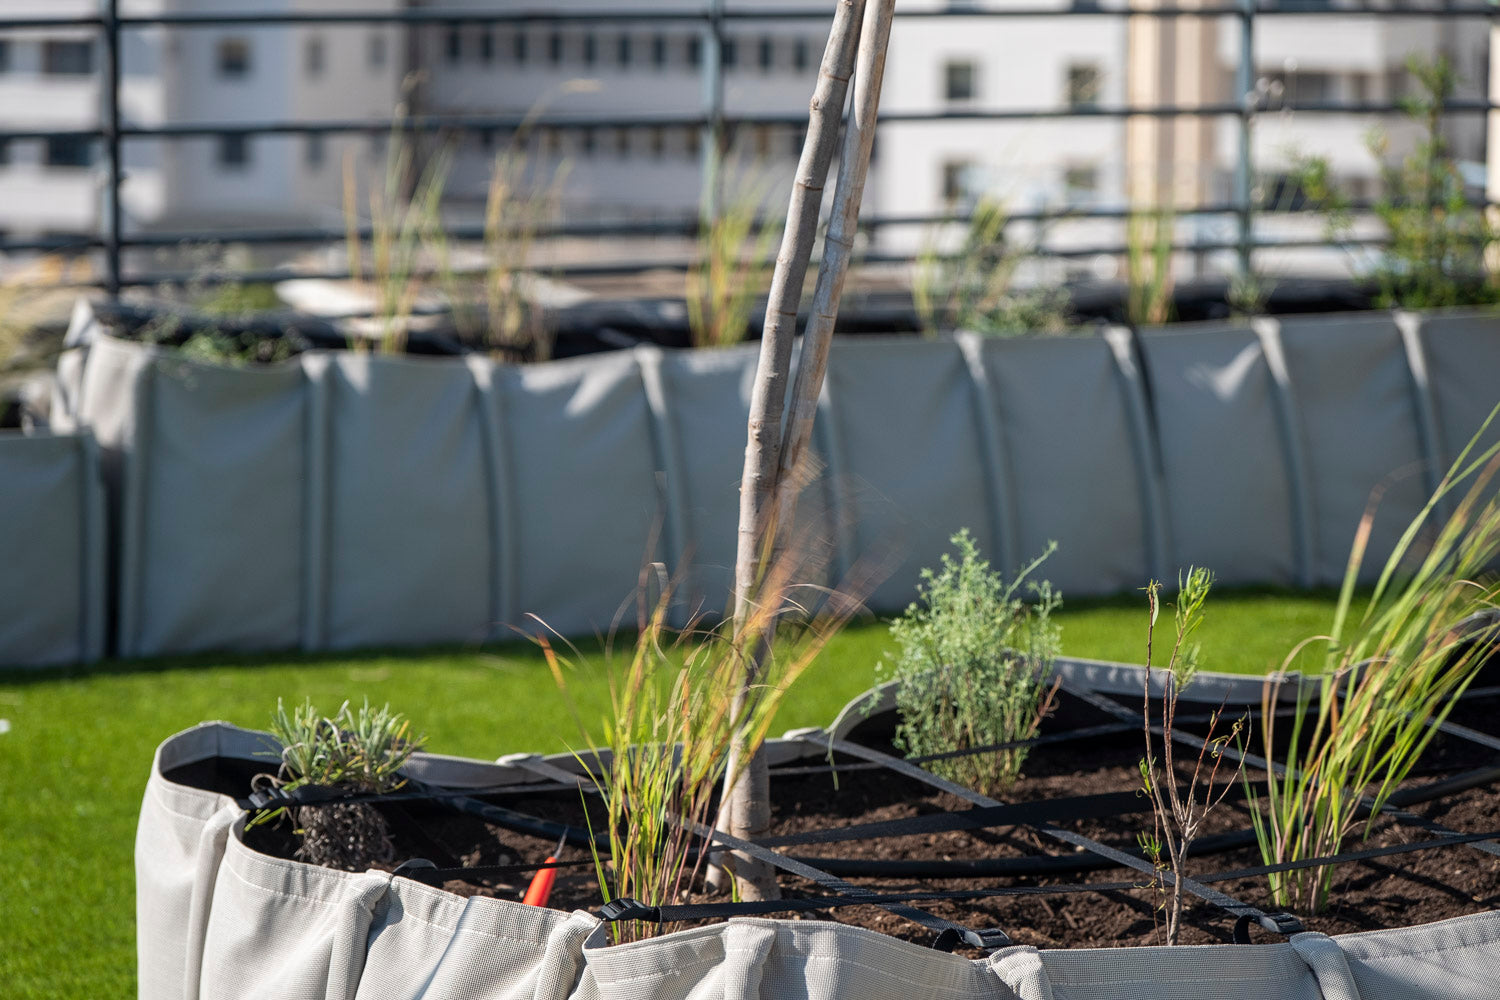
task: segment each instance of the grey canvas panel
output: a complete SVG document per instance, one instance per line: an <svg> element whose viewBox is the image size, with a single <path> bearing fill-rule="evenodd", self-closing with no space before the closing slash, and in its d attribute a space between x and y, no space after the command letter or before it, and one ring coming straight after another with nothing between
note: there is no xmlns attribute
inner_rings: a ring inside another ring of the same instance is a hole
<svg viewBox="0 0 1500 1000"><path fill-rule="evenodd" d="M691 569L682 595L688 607L710 613L727 611L732 590L745 436L757 356L756 348L739 347L713 351L670 352L663 357L664 384L672 403L672 426L683 475L681 522L684 529L684 556Z"/></svg>
<svg viewBox="0 0 1500 1000"><path fill-rule="evenodd" d="M1295 503L1272 373L1260 340L1249 326L1205 326L1171 331L1143 331L1140 341L1152 401L1163 470L1164 500L1168 512L1171 558L1168 575L1191 564L1211 568L1223 583L1296 583L1299 563L1294 523Z"/></svg>
<svg viewBox="0 0 1500 1000"><path fill-rule="evenodd" d="M1367 580L1376 577L1406 526L1425 503L1424 457L1411 375L1400 332L1390 313L1343 317L1289 318L1280 322L1280 333L1300 420L1313 511L1314 573L1317 584L1334 585L1342 580L1356 530L1374 489L1380 492L1374 527L1361 576Z"/></svg>
<svg viewBox="0 0 1500 1000"><path fill-rule="evenodd" d="M1039 953L1050 989L1050 1000L1270 1000L1325 1000L1313 972L1289 943L1262 945L1220 945L1185 947L1152 947L1097 949L1044 950Z"/></svg>
<svg viewBox="0 0 1500 1000"><path fill-rule="evenodd" d="M170 737L157 749L142 803L135 844L136 923L138 994L142 1000L193 1000L198 994L202 951L213 890L229 830L242 814L231 799L216 792L177 784L166 777L173 769L220 755L250 758L260 747L264 736L218 723L206 723Z"/></svg>
<svg viewBox="0 0 1500 1000"><path fill-rule="evenodd" d="M295 647L299 635L302 549L305 412L302 373L296 364L231 369L164 355L156 357L141 421L149 446L135 449L130 458L140 473L128 479L124 510L138 553L119 585L135 597L126 606L135 612L119 622L122 655L152 656L210 650L257 650Z"/></svg>
<svg viewBox="0 0 1500 1000"><path fill-rule="evenodd" d="M1359 1000L1491 1000L1500 994L1500 913L1493 912L1462 917L1409 928L1348 935L1333 938L1343 952L1359 991Z"/></svg>
<svg viewBox="0 0 1500 1000"><path fill-rule="evenodd" d="M384 872L347 873L269 857L250 851L237 836L230 836L217 872L204 939L198 997L202 1000L249 1000L267 997L351 997L363 969L374 911L386 892L392 876Z"/></svg>
<svg viewBox="0 0 1500 1000"><path fill-rule="evenodd" d="M103 567L104 554L103 513L96 449L89 435L23 437L18 432L0 432L0 567L0 609L0 666L43 666L92 660L102 655L104 634Z"/></svg>
<svg viewBox="0 0 1500 1000"><path fill-rule="evenodd" d="M584 911L571 914L508 900L462 896L400 878L391 881L388 893L375 905L375 918L369 930L367 956L353 996L358 1000L563 1000L573 993L583 968L582 943L600 922ZM350 995L346 986L338 995Z"/></svg>
<svg viewBox="0 0 1500 1000"><path fill-rule="evenodd" d="M487 404L496 408L495 423L505 444L501 534L506 544L506 581L502 583L502 601L507 613L502 624L533 633L539 627L524 616L535 613L564 635L609 631L617 613L633 628L639 583L644 563L659 557L657 542L664 514L656 471L651 419L637 362L628 352L545 365L498 369Z"/></svg>
<svg viewBox="0 0 1500 1000"><path fill-rule="evenodd" d="M327 512L326 646L337 648L374 645L480 641L491 632L491 517L479 405L473 378L465 366L454 362L335 354L329 376Z"/></svg>
<svg viewBox="0 0 1500 1000"><path fill-rule="evenodd" d="M922 567L936 567L954 532L967 527L983 550L994 553L995 543L983 469L978 412L969 370L957 345L953 341L837 339L831 348L826 382L829 405L819 419L828 419L836 448L832 473L839 500L838 516L852 528L849 560L869 559L883 577L867 600L878 611L901 611L912 600Z"/></svg>
<svg viewBox="0 0 1500 1000"><path fill-rule="evenodd" d="M605 948L604 930L597 932L586 950L587 968L577 995L580 1000L866 1000L1016 1000L1016 995L985 963L911 944L865 929L818 921L735 919L727 923L680 932L661 938Z"/></svg>
<svg viewBox="0 0 1500 1000"><path fill-rule="evenodd" d="M1500 317L1491 314L1456 311L1424 314L1421 318L1420 333L1442 447L1441 464L1445 471L1477 431L1500 397ZM1500 441L1500 419L1496 419L1476 451Z"/></svg>
<svg viewBox="0 0 1500 1000"><path fill-rule="evenodd" d="M1000 479L1014 523L1013 563L1021 565L1040 554L1051 539L1059 542L1058 552L1037 571L1067 594L1100 594L1141 587L1151 571L1141 477L1151 472L1142 468L1132 438L1121 376L1110 347L1102 337L991 339L983 344L984 370L999 417L1002 438Z"/></svg>

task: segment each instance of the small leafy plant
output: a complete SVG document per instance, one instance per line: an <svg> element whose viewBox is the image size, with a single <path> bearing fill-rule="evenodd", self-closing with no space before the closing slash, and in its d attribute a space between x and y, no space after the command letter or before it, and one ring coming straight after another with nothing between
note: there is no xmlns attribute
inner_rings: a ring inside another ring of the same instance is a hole
<svg viewBox="0 0 1500 1000"><path fill-rule="evenodd" d="M1142 790L1152 806L1153 830L1138 837L1139 843L1156 868L1158 889L1165 895L1166 922L1163 931L1164 944L1177 944L1184 900L1181 879L1187 854L1208 816L1234 785L1233 777L1221 786L1216 783L1225 747L1240 735L1244 720L1235 720L1227 733L1219 733L1220 715L1216 710L1210 717L1208 732L1185 784L1179 780L1174 753L1174 738L1179 697L1191 685L1198 670L1200 647L1190 639L1204 619L1204 606L1213 583L1212 573L1202 567L1192 567L1179 578L1179 591L1174 610L1174 637L1162 684L1159 713L1154 717L1151 687L1154 636L1161 606L1160 583L1152 580L1146 587L1149 612L1142 717L1146 753L1140 762ZM1160 758L1157 753L1155 727L1160 726ZM1167 872L1172 876L1170 888L1163 888Z"/></svg>
<svg viewBox="0 0 1500 1000"><path fill-rule="evenodd" d="M912 757L972 750L1029 739L1052 708L1054 689L1047 680L1060 646L1060 629L1050 616L1062 603L1048 582L1029 584L1034 601L1024 601L1020 591L1028 576L1056 549L1055 542L1008 583L980 557L972 536L964 529L950 538L959 558L944 553L939 570L923 569L918 598L891 627L900 652L888 676L899 681L897 703L900 719L895 737L897 747ZM1011 747L935 760L928 765L934 772L988 795L1003 792L1020 776L1027 749Z"/></svg>
<svg viewBox="0 0 1500 1000"><path fill-rule="evenodd" d="M1382 808L1408 774L1500 638L1500 626L1482 614L1494 609L1500 590L1490 572L1500 551L1500 497L1494 492L1500 443L1471 458L1497 407L1442 480L1437 490L1404 532L1383 569L1362 616L1351 622L1353 592L1370 538L1377 495L1356 531L1330 635L1313 638L1325 641L1321 675L1298 680L1295 711L1284 758L1285 773L1267 772L1263 792L1265 810L1252 812L1260 852L1267 865L1336 855L1362 825L1367 839ZM1328 902L1333 868L1324 866L1273 874L1269 882L1276 904L1314 915ZM1261 729L1268 759L1276 736L1276 713L1285 675L1270 677L1263 692ZM1419 535L1429 526L1440 503L1466 481L1470 486L1446 522L1419 547Z"/></svg>
<svg viewBox="0 0 1500 1000"><path fill-rule="evenodd" d="M279 699L269 732L282 744L278 773L261 779L288 794L302 788L330 789L353 794L383 794L400 788L406 781L399 771L425 741L412 733L409 722L386 705L374 710L367 702L355 712L345 701L333 716L320 715L309 700L289 712ZM251 824L266 822L289 814L303 841L295 855L298 859L329 868L354 871L394 861L394 847L386 821L369 802L335 802L284 807L259 814Z"/></svg>

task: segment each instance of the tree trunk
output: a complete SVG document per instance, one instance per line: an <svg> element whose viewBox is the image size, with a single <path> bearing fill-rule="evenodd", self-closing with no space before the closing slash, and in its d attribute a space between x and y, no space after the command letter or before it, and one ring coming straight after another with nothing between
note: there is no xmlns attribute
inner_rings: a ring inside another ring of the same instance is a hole
<svg viewBox="0 0 1500 1000"><path fill-rule="evenodd" d="M755 601L767 567L791 523L801 478L798 466L805 452L827 361L828 347L853 244L859 207L870 154L894 0L840 0L811 109L810 124L770 292L749 421L736 564L735 620L738 629ZM831 219L798 374L792 417L783 434L782 420L797 313L842 108L850 74L854 76L855 102L845 134ZM746 840L764 836L770 822L768 773L762 753L737 741L732 749L718 826ZM737 855L732 866L743 899L777 898L775 872L761 863ZM747 650L747 677L735 705L743 706L767 650Z"/></svg>

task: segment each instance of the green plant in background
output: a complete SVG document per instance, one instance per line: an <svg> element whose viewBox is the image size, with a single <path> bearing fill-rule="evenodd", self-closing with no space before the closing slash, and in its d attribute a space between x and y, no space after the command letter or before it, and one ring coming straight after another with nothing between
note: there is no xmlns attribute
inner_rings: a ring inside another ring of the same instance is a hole
<svg viewBox="0 0 1500 1000"><path fill-rule="evenodd" d="M332 717L320 715L309 700L289 712L279 699L269 732L281 743L279 771L260 779L288 793L304 787L328 788L350 793L387 793L406 783L399 771L423 743L423 738L414 735L405 717L386 706L374 710L367 702L354 712L346 701ZM368 802L335 802L326 804L294 806L260 813L250 825L266 822L289 812L303 841L295 856L310 863L348 871L364 870L374 863L391 863L395 855L389 829L382 815Z"/></svg>
<svg viewBox="0 0 1500 1000"><path fill-rule="evenodd" d="M440 282L459 333L486 346L496 357L511 361L542 361L551 356L552 337L543 309L536 297L537 278L531 260L537 236L544 224L557 213L558 193L566 173L566 166L558 168L546 184L528 183L529 165L524 146L531 125L528 118L514 134L506 149L496 154L487 191L483 233L484 264L477 281L455 272L449 240L440 220L428 227L428 240L436 259Z"/></svg>
<svg viewBox="0 0 1500 1000"><path fill-rule="evenodd" d="M1205 603L1213 584L1212 572L1200 567L1191 567L1179 577L1174 614L1173 642L1162 681L1159 712L1154 715L1151 689L1155 630L1161 606L1160 583L1153 580L1146 587L1149 613L1142 708L1145 755L1139 763L1143 791L1152 806L1153 830L1138 836L1139 843L1156 868L1158 890L1164 894L1166 917L1162 940L1168 945L1177 944L1184 899L1181 877L1191 846L1209 815L1234 785L1233 779L1220 786L1217 781L1224 748L1239 736L1244 722L1236 720L1227 733L1219 733L1220 716L1217 711L1211 714L1206 737L1184 784L1178 777L1174 739L1179 699L1193 681L1199 668L1200 646L1190 639L1203 622ZM1159 758L1156 747L1158 726L1161 748ZM1170 886L1165 886L1167 873L1172 876ZM1236 765L1236 777L1243 766Z"/></svg>
<svg viewBox="0 0 1500 1000"><path fill-rule="evenodd" d="M1023 600L1020 589L1030 575L1056 549L1055 542L1008 583L983 560L972 537L965 529L950 538L959 559L945 553L939 569L923 569L917 599L890 628L899 653L884 678L898 681L896 700L900 718L895 737L896 746L911 757L971 750L1030 739L1051 707L1055 687L1048 687L1048 676L1060 648L1060 629L1051 617L1062 601L1047 581L1029 584L1034 601ZM934 772L988 795L1005 791L1020 775L1028 751L1009 747L935 760L928 765Z"/></svg>
<svg viewBox="0 0 1500 1000"><path fill-rule="evenodd" d="M1128 322L1137 326L1164 324L1172 319L1172 297L1175 284L1172 269L1172 256L1175 231L1175 211L1170 208L1159 208L1155 210L1130 212L1126 222L1127 266L1127 296L1126 309Z"/></svg>
<svg viewBox="0 0 1500 1000"><path fill-rule="evenodd" d="M1284 752L1285 774L1267 773L1263 790L1264 811L1252 811L1260 852L1267 865L1337 855L1364 819L1362 836L1367 838L1382 807L1409 772L1495 645L1498 625L1471 616L1493 609L1500 591L1489 571L1500 552L1500 497L1494 492L1500 443L1471 458L1497 407L1402 535L1381 572L1367 606L1356 622L1350 619L1354 589L1373 528L1374 500L1359 524L1330 634L1315 638L1326 642L1322 675L1298 680L1294 718ZM1318 912L1328 900L1333 869L1325 866L1273 874L1269 882L1276 904L1309 914ZM1284 676L1269 678L1262 700L1262 734L1268 760L1277 737L1276 714ZM1439 503L1466 482L1470 485L1451 516L1420 546L1419 535L1428 530Z"/></svg>
<svg viewBox="0 0 1500 1000"><path fill-rule="evenodd" d="M1419 128L1421 137L1411 153L1396 163L1389 160L1389 136L1378 130L1371 133L1366 144L1379 165L1383 191L1371 209L1388 234L1388 244L1365 272L1378 285L1378 305L1414 309L1500 302L1500 288L1485 261L1499 235L1482 205L1470 203L1455 157L1441 129L1447 106L1456 90L1457 76L1446 56L1429 61L1414 56L1406 63L1419 92L1400 101L1401 108ZM1353 218L1350 198L1339 189L1325 157L1295 156L1293 178L1310 204L1327 214L1327 237L1349 249Z"/></svg>
<svg viewBox="0 0 1500 1000"><path fill-rule="evenodd" d="M375 332L382 353L402 353L412 324L413 311L424 284L421 266L425 246L442 226L440 205L452 159L451 148L444 146L425 158L425 163L418 169L417 148L404 127L406 112L404 104L398 106L387 145L387 154L383 175L368 185L367 202L370 233L368 279L366 275L366 255L360 233L359 186L353 150L347 152L344 161L343 196L346 248L351 279L356 286L369 286L373 292ZM354 339L354 347L364 346L364 340Z"/></svg>
<svg viewBox="0 0 1500 1000"><path fill-rule="evenodd" d="M928 337L948 329L969 330L988 335L1055 334L1068 330L1068 296L1058 287L1024 287L1016 285L1016 270L1033 252L1011 245L1004 236L1009 217L1001 202L984 197L975 204L961 245L954 254L942 254L935 240L928 243L918 257L912 283L913 301Z"/></svg>
<svg viewBox="0 0 1500 1000"><path fill-rule="evenodd" d="M695 263L688 269L685 280L685 296L692 342L694 347L724 347L742 342L748 334L750 311L767 282L770 256L782 226L760 219L766 193L765 184L740 182L736 195L700 224Z"/></svg>
<svg viewBox="0 0 1500 1000"><path fill-rule="evenodd" d="M697 850L701 834L713 829L718 791L729 767L731 747L738 739L753 752L762 744L791 684L803 675L860 606L844 592L834 591L820 612L793 622L781 613L798 577L810 571L805 555L783 555L770 568L758 603L737 630L729 621L717 628L674 632L666 625L672 594L668 585L641 626L627 665L609 668L610 707L603 721L601 741L579 722L584 742L607 753L577 753L605 803L609 860L593 855L603 899L631 897L653 907L686 901L708 862L709 852ZM669 926L622 920L610 926L617 942L665 933ZM560 691L569 698L565 662L544 637L538 640ZM736 699L751 668L756 671L749 697Z"/></svg>

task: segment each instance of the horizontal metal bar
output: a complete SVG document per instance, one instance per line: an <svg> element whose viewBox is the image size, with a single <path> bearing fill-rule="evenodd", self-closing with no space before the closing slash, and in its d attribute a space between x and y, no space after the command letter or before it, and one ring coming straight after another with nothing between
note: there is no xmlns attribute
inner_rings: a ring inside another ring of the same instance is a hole
<svg viewBox="0 0 1500 1000"><path fill-rule="evenodd" d="M214 13L173 13L129 15L116 19L121 28L210 28L232 26L271 26L340 25L577 24L611 23L670 24L704 24L714 17L708 10L663 11L646 9L550 10L541 8L515 11L428 8L391 11L246 11ZM1113 6L1055 7L1023 7L972 9L956 6L926 10L897 10L898 20L1094 18L1178 18L1320 16L1333 17L1368 16L1383 19L1488 19L1497 15L1494 7L1467 5L1427 8L1391 8L1368 4L1333 7L1292 7L1261 3L1250 10L1240 6L1167 6L1137 9ZM830 15L825 7L797 8L742 8L723 11L718 17L731 22L826 21ZM0 18L0 32L105 26L105 19L94 14L72 17Z"/></svg>
<svg viewBox="0 0 1500 1000"><path fill-rule="evenodd" d="M268 121L256 122L172 123L157 126L125 125L118 130L121 139L166 139L211 137L220 135L383 134L454 132L499 132L598 129L700 128L708 124L708 117L697 113L654 115L587 115L532 118L519 114L476 116L428 116L413 118L394 126L389 120ZM1202 117L1242 115L1246 109L1231 103L1198 105L1166 105L1106 108L1000 109L931 112L887 111L880 114L882 124L916 124L940 122L1088 119L1120 119L1136 117ZM1406 114L1405 109L1397 105L1371 102L1351 103L1301 102L1255 111L1260 114L1285 111L1319 114ZM104 128L85 129L0 129L0 140L92 139L106 136ZM734 115L722 120L726 128L765 126L802 127L806 122L805 113ZM1486 100L1452 100L1445 103L1444 114L1478 114L1500 109L1500 105Z"/></svg>

